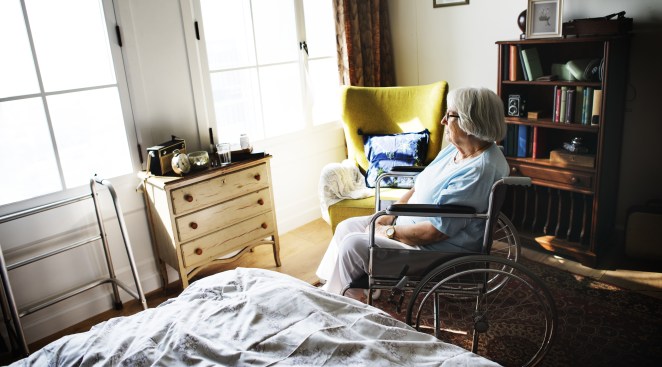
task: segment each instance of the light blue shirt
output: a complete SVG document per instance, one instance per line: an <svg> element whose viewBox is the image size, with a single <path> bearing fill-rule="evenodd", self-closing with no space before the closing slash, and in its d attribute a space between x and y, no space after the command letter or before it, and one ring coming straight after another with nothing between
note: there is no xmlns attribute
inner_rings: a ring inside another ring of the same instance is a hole
<svg viewBox="0 0 662 367"><path fill-rule="evenodd" d="M454 158L458 151L455 146L450 145L441 151L431 164L424 169L416 178L414 193L408 203L415 204L453 204L473 207L479 212L487 212L488 200L492 185L499 179L509 175L509 169L506 159L497 144L493 144L478 156L455 163ZM451 237L445 241L421 246L421 249L460 252L481 250L485 221L476 219L428 217L397 217L396 225L413 224L426 221L430 222L441 232Z"/></svg>

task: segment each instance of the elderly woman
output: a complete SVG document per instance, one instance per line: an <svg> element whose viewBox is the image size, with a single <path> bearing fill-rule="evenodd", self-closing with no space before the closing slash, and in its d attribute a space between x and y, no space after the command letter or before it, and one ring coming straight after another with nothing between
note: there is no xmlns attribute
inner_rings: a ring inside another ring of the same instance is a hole
<svg viewBox="0 0 662 367"><path fill-rule="evenodd" d="M441 122L445 127L445 137L450 143L417 177L414 187L404 194L397 203L426 204L451 204L471 206L482 212L487 211L487 200L493 183L508 174L509 170L504 156L495 142L503 138L506 130L502 100L493 92L484 88L464 88L451 91L448 97L449 107ZM459 218L381 216L376 223L375 244L380 247L432 250L451 252L477 252L481 250L484 222ZM367 273L369 257L369 239L367 234L370 216L350 218L340 223L317 271L318 277L325 282L323 288L334 293L340 293L345 285Z"/></svg>

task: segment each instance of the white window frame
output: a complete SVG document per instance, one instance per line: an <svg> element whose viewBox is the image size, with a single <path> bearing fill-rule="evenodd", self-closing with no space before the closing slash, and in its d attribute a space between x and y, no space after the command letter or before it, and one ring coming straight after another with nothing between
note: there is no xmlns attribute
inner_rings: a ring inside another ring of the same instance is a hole
<svg viewBox="0 0 662 367"><path fill-rule="evenodd" d="M131 163L132 171L124 175L116 177L102 177L106 179L117 179L123 182L130 177L135 179L135 173L143 168L140 159L138 131L134 120L125 68L124 55L119 43L117 27L119 27L117 4L112 0L101 0L104 15L106 30L109 41L110 52L115 73L116 83L54 92L45 92L43 84L39 83L40 92L27 95L13 96L5 98L0 98L0 101L7 101L38 97L44 101L48 95L62 94L101 89L111 87L116 87L118 91ZM50 193L15 202L0 205L0 215L11 213L89 193L91 189L87 183L80 186L67 188L64 183L63 175L59 158L56 157L61 181L63 189ZM29 41L34 63L35 51L34 42ZM26 7L24 0L20 0L25 20ZM49 127L52 124L47 110L46 115ZM38 181L39 177L37 173L34 178ZM91 151L82 154L95 154Z"/></svg>
<svg viewBox="0 0 662 367"><path fill-rule="evenodd" d="M190 70L194 100L198 123L198 133L203 149L210 146L209 127L214 130L214 138L217 139L216 121L218 121L215 111L208 60L202 23L202 12L199 0L180 0L180 4ZM330 125L339 124L339 115L338 119L314 125L312 106L308 101L311 91L308 90L304 67L307 68L309 60L321 59L325 57L309 58L305 52L301 51L303 55L304 65L299 64L299 70L302 75L300 79L304 126L302 130L296 131L288 135L292 135L311 130L328 129ZM297 39L292 42L305 42L305 20L303 16L303 0L292 0L297 13L296 20L296 27ZM286 135L271 137L267 136L261 141L265 142L282 141ZM196 34L196 22L198 23L197 30L198 34ZM257 140L251 139L251 143ZM215 144L220 142L215 140Z"/></svg>

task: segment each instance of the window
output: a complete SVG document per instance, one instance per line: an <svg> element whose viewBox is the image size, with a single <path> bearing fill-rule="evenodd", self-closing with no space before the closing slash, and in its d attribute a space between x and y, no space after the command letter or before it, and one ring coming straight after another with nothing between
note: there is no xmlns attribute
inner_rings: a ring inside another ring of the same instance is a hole
<svg viewBox="0 0 662 367"><path fill-rule="evenodd" d="M0 4L0 46L4 53L0 60L0 129L5 155L5 169L11 170L11 178L4 176L0 193L0 205L16 202L88 184L90 178L95 172L106 179L133 172L129 139L136 139L130 114L123 110L121 100L127 95L125 84L117 83L122 71L118 45L110 45L107 24L115 24L112 1L68 0L2 0Z"/></svg>
<svg viewBox="0 0 662 367"><path fill-rule="evenodd" d="M243 133L248 133L253 141L286 134L312 126L338 120L338 96L339 82L336 60L336 44L332 2L316 0L262 0L240 1L200 0L207 68L214 109L216 131L220 137L233 141Z"/></svg>

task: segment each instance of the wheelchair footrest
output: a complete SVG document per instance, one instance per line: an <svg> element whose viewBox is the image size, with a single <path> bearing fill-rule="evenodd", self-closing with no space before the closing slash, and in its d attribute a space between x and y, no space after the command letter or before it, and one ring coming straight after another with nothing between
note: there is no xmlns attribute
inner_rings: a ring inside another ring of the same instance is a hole
<svg viewBox="0 0 662 367"><path fill-rule="evenodd" d="M401 312L402 305L404 301L404 288L408 285L409 280L407 276L403 276L401 280L392 288L391 293L388 298L388 303L392 304L395 306L397 314Z"/></svg>

